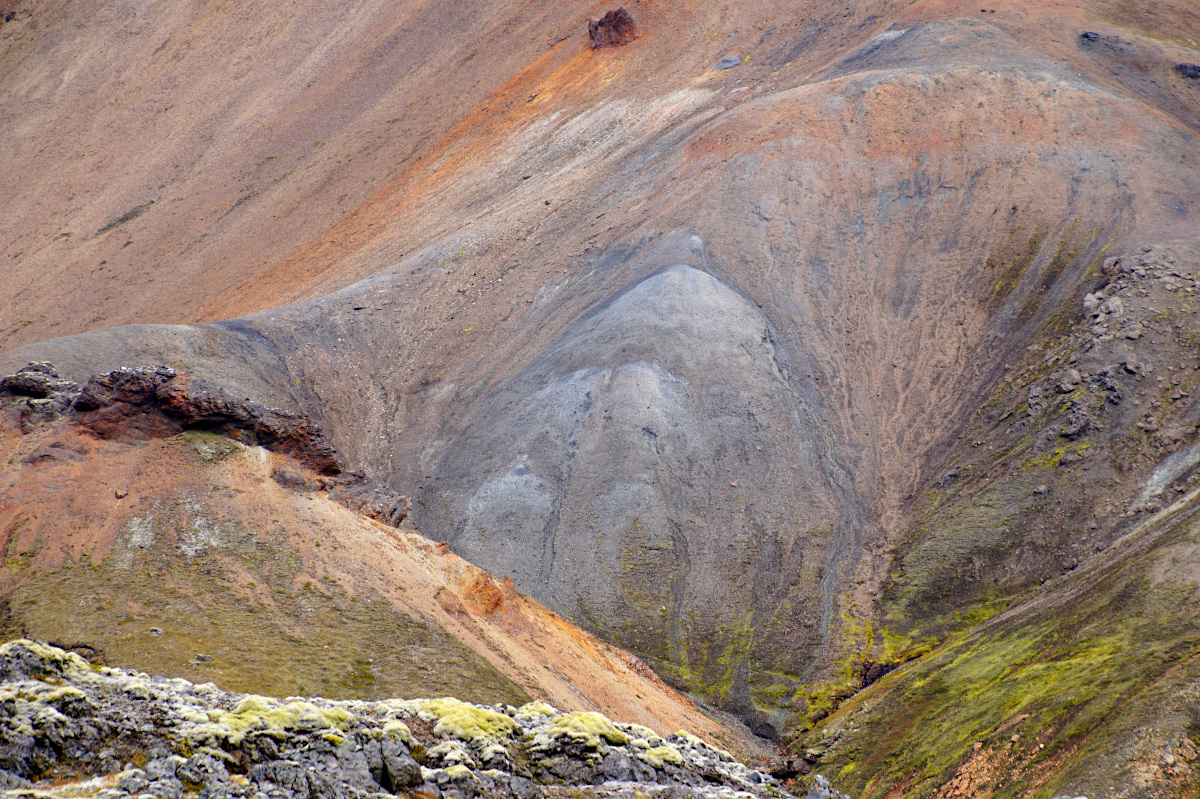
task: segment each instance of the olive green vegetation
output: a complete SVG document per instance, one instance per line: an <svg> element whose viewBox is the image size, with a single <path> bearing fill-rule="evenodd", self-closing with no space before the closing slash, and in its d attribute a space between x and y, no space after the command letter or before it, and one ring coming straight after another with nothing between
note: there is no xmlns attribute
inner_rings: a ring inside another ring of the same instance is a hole
<svg viewBox="0 0 1200 799"><path fill-rule="evenodd" d="M814 608L785 602L770 612L729 596L723 619L727 623L714 625L712 619L694 611L680 613L680 599L686 580L687 557L669 535L651 536L636 516L620 535L621 546L612 575L627 610L603 616L581 601L581 621L590 629L604 631L606 639L638 654L669 684L716 707L741 712L752 709L768 714L777 713L789 702L799 677L788 672L797 646L817 637L817 625L810 618ZM831 533L827 528L803 531L798 539L812 545L813 556L805 561L805 573L797 578L817 582L816 572L823 559L820 548ZM755 580L757 547L747 544L741 574ZM703 535L701 525L694 534Z"/></svg>
<svg viewBox="0 0 1200 799"><path fill-rule="evenodd" d="M436 625L402 613L377 592L360 588L351 593L331 580L302 577L303 564L283 531L255 532L234 521L207 518L196 501L149 507L126 527L113 550L99 563L66 557L58 568L22 582L29 552L9 553L8 565L17 587L7 599L2 631L6 637L29 636L97 654L103 661L151 673L217 684L225 690L279 696L316 694L331 698L377 698L455 695L474 702L523 704L530 696L476 653Z"/></svg>
<svg viewBox="0 0 1200 799"><path fill-rule="evenodd" d="M891 616L889 621L898 625L921 609L937 607L973 588L978 579L974 566L977 561L993 562L1009 551L1017 537L1014 533L1015 522L1011 506L1016 494L1025 493L1019 484L1004 483L976 498L972 503L953 506L930 514L915 526L912 547L903 555L888 591Z"/></svg>
<svg viewBox="0 0 1200 799"><path fill-rule="evenodd" d="M915 502L914 522L901 541L893 567L883 588L883 623L902 633L941 638L968 628L1018 602L1044 580L1061 574L1062 561L1054 551L1066 547L1079 521L1090 513L1089 495L1073 486L1074 473L1058 468L1065 454L1084 455L1095 445L1085 438L1070 440L1053 434L1052 424L1065 422L1074 401L1089 400L1088 408L1107 429L1096 434L1108 439L1121 436L1119 421L1105 418L1105 392L1085 385L1068 394L1047 394L1035 409L1024 401L1029 386L1063 365L1080 343L1078 331L1070 331L1029 350L1015 374L1024 378L1017 383L1000 382L964 437L988 448L956 451L957 475L944 486L930 489ZM1052 496L1034 491L1043 482L1053 488Z"/></svg>
<svg viewBox="0 0 1200 799"><path fill-rule="evenodd" d="M563 735L579 741L591 748L599 748L602 739L613 745L622 746L628 744L630 740L629 736L614 726L612 722L601 714L595 712L577 711L564 714L555 721L549 732L552 736Z"/></svg>
<svg viewBox="0 0 1200 799"><path fill-rule="evenodd" d="M796 738L792 747L818 757L816 770L837 781L840 789L863 799L880 796L904 780L907 796L930 796L971 754L978 741L985 748L1003 749L1008 768L997 786L996 797L1016 796L1031 790L1050 796L1080 773L1118 778L1103 768L1104 761L1125 746L1130 728L1150 722L1178 726L1178 733L1200 741L1200 705L1194 692L1181 689L1200 661L1200 630L1195 623L1200 562L1200 531L1194 519L1175 519L1154 546L1102 573L1067 577L1041 603L957 634L935 651L888 675L840 706L824 723ZM1054 773L1045 786L1037 783L1039 773ZM1174 716L1163 703L1179 704ZM1038 769L1053 759L1053 769Z"/></svg>
<svg viewBox="0 0 1200 799"><path fill-rule="evenodd" d="M189 431L180 435L179 439L191 447L202 460L208 462L220 461L232 455L244 451L244 446L226 436L204 431Z"/></svg>
<svg viewBox="0 0 1200 799"><path fill-rule="evenodd" d="M998 306L1004 302L1017 286L1024 275L1033 262L1048 231L1048 226L1044 223L1040 223L1027 240L1023 240L1022 231L1020 225L1010 229L1005 243L993 251L986 260L984 274L990 276L994 283L991 293L990 302L991 306Z"/></svg>
<svg viewBox="0 0 1200 799"><path fill-rule="evenodd" d="M620 591L621 599L629 608L615 620L609 619L605 627L614 628L616 639L622 646L654 658L669 658L671 649L670 626L667 610L677 604L674 594L683 578L684 560L668 536L653 537L635 516L625 531L613 531L620 535L621 547L617 560L617 571L613 576Z"/></svg>
<svg viewBox="0 0 1200 799"><path fill-rule="evenodd" d="M1200 626L1200 528L1192 479L1179 481L1162 500L1173 505L1153 518L1122 513L1141 491L1137 480L1174 448L1134 426L1149 408L1161 429L1195 430L1194 405L1171 402L1192 389L1187 375L1167 382L1121 373L1118 390L1087 382L1070 392L1056 391L1048 376L1077 359L1091 339L1086 325L1074 318L1038 328L1047 337L1028 349L959 437L966 445L947 452L937 482L917 498L910 530L900 541L877 609L881 629L867 635L865 623L844 616L836 641L841 657L829 682L800 686L796 708L801 712L790 746L846 792L857 797L931 796L973 758L972 778L990 781L972 789L989 796L1110 795L1112 785L1135 786L1127 796L1197 796L1189 776L1200 742ZM905 657L921 655L868 685L861 666L887 656L881 641L889 635L912 642ZM1195 315L1181 315L1157 354L1168 363L1193 356ZM1085 408L1093 420L1085 435L1069 439L1051 426L1065 424L1073 407ZM1073 247L1060 241L1055 261L1070 260L1095 240ZM1107 452L1079 468L1062 462L1067 452L1085 456ZM1090 367L1122 357L1115 351L1092 350ZM1044 388L1036 406L1026 402L1031 385ZM1158 297L1170 309L1191 299Z"/></svg>
<svg viewBox="0 0 1200 799"><path fill-rule="evenodd" d="M752 708L765 713L776 711L792 693L798 681L796 675L771 670L771 660L776 659L781 648L772 632L778 625L774 618L758 625L750 621L738 626L721 626L696 632L685 621L675 633L679 642L670 661L643 655L645 659L666 682L717 707L742 711Z"/></svg>
<svg viewBox="0 0 1200 799"><path fill-rule="evenodd" d="M731 627L706 628L703 635L688 634L697 626L691 618L681 618L676 626L672 624L672 615L678 612L677 593L681 588L685 567L684 555L676 551L675 542L668 537L652 538L636 516L621 536L621 547L613 576L628 610L606 619L592 613L585 613L593 629L607 629L611 640L645 658L669 683L700 695L716 705L728 705L735 671L744 662L754 636L754 628L748 623ZM750 611L745 609L742 614L749 617Z"/></svg>
<svg viewBox="0 0 1200 799"><path fill-rule="evenodd" d="M838 632L838 651L843 654L835 661L830 680L798 684L794 692L795 706L801 710L792 734L803 734L825 719L846 701L858 693L870 681L868 676L873 673L884 674L909 661L927 654L938 642L933 639L923 639L902 634L857 617L848 611L843 611Z"/></svg>

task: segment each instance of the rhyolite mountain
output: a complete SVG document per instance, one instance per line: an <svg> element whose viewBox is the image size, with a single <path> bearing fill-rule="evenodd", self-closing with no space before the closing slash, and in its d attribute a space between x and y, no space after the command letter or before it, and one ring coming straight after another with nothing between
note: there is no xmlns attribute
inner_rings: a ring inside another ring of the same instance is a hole
<svg viewBox="0 0 1200 799"><path fill-rule="evenodd" d="M1198 553L1195 522L1200 324L1197 313L1200 92L1200 11L1191 2L949 2L645 2L627 4L638 34L624 46L592 48L587 25L611 8L588 3L365 3L355 6L8 3L0 29L4 298L0 313L4 374L44 361L77 386L114 369L164 366L246 402L304 416L320 428L345 469L413 503L405 524L603 640L635 653L667 682L787 746L796 772L820 771L852 795L1181 795L1196 790ZM28 487L6 503L11 595L33 599L85 549L37 544L67 528L33 523L32 502L69 515L72 482L42 480L31 470L67 467L22 448L4 484ZM213 419L132 426L130 457L185 435ZM165 502L175 476L145 489L146 505L105 509L110 537ZM9 630L36 636L54 613L10 600ZM85 424L86 408L47 423L105 443L123 433ZM293 494L321 489L304 463L288 463ZM100 628L81 623L52 635L99 646ZM105 469L104 445L86 445L87 473Z"/></svg>

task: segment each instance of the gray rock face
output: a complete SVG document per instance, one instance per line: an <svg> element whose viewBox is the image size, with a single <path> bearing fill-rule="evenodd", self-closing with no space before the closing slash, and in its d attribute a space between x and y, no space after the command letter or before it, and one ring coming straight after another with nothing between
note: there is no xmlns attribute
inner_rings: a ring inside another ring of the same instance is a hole
<svg viewBox="0 0 1200 799"><path fill-rule="evenodd" d="M830 505L829 465L822 462L824 445L811 420L819 416L820 398L799 382L761 309L712 275L681 264L643 278L596 306L476 409L434 470L441 477L438 498L423 510L420 522L429 535L447 537L455 551L498 576L509 577L534 597L649 657L681 664L714 660L722 647L737 648L738 629L764 624L792 630L812 628L820 613L819 598L804 595L799 575L818 557L823 563L826 533L837 521L828 514L797 510ZM742 588L748 583L763 601L755 608ZM819 477L814 483L794 479L796 472Z"/></svg>
<svg viewBox="0 0 1200 799"><path fill-rule="evenodd" d="M62 378L52 364L44 362L32 362L20 369L16 373L0 379L0 402L19 416L19 422L23 431L42 421L57 418L68 410L80 392L79 385L73 381Z"/></svg>
<svg viewBox="0 0 1200 799"><path fill-rule="evenodd" d="M0 646L0 785L21 789L38 785L43 796L174 797L329 797L406 795L529 799L559 795L553 786L573 785L574 796L657 796L738 799L783 796L776 781L735 761L729 754L683 732L664 739L643 726L615 723L597 713L563 713L541 702L488 708L451 699L364 701L281 699L227 693L210 684L199 685L105 667L95 669L79 656L35 641L19 640Z"/></svg>

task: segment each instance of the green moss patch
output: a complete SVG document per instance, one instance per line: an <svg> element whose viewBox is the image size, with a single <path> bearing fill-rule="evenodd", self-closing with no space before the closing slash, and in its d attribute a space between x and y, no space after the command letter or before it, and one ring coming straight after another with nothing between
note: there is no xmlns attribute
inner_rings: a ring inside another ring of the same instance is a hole
<svg viewBox="0 0 1200 799"><path fill-rule="evenodd" d="M864 799L881 796L900 783L909 784L905 796L926 796L950 779L977 747L1005 747L1005 757L1014 764L995 793L997 797L1022 795L1042 778L1038 765L1056 757L1054 773L1100 773L1120 747L1121 726L1111 722L1180 664L1200 653L1200 631L1191 618L1200 607L1193 573L1200 564L1200 530L1181 526L1160 538L1157 548L1174 547L1169 568L1154 549L1100 574L1081 575L1058 586L1073 593L1056 600L1052 594L1032 609L961 632L936 651L892 673L844 703L832 716L793 742L794 750L812 754L823 774L840 774L840 789ZM1169 716L1148 707L1140 723L1174 723Z"/></svg>
<svg viewBox="0 0 1200 799"><path fill-rule="evenodd" d="M493 710L477 707L453 698L444 698L425 701L421 705L421 709L436 719L435 731L448 736L477 744L498 743L511 742L513 733L517 728L517 724L511 717Z"/></svg>
<svg viewBox="0 0 1200 799"><path fill-rule="evenodd" d="M260 733L282 742L295 732L330 731L347 731L354 722L352 714L340 708L319 708L307 702L295 701L286 703L267 697L251 695L246 697L230 712L209 711L210 723L199 726L192 734L193 744L219 745L223 743L238 746L249 733Z"/></svg>
<svg viewBox="0 0 1200 799"><path fill-rule="evenodd" d="M549 732L553 736L565 736L581 743L590 748L598 748L602 739L613 745L626 745L631 739L602 714L594 712L571 712L564 714L554 721Z"/></svg>

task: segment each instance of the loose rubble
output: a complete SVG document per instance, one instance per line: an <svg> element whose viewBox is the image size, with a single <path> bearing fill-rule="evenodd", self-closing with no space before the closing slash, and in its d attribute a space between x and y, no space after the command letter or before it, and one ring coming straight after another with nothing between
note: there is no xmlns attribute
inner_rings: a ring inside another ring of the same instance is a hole
<svg viewBox="0 0 1200 799"><path fill-rule="evenodd" d="M1102 272L1109 276L1109 284L1102 289L1088 294L1083 299L1084 311L1091 316L1091 330L1094 345L1117 338L1137 341L1144 333L1143 321L1134 314L1127 314L1129 303L1135 298L1149 297L1147 282L1156 281L1167 292L1195 293L1198 285L1194 275L1179 270L1173 255L1163 247L1145 247L1139 253L1110 257L1103 263Z"/></svg>
<svg viewBox="0 0 1200 799"><path fill-rule="evenodd" d="M850 799L852 798L834 789L825 777L818 775L808 793L805 799Z"/></svg>
<svg viewBox="0 0 1200 799"><path fill-rule="evenodd" d="M318 697L278 699L225 692L213 686L90 664L77 654L23 638L0 646L0 787L2 795L17 797L95 796L110 799L131 796L218 798L420 796L430 799L485 796L530 799L546 796L569 796L751 799L785 795L774 778L739 763L728 754L682 731L664 739L644 726L614 722L595 712L562 712L542 702L484 707L450 698L372 701L334 701ZM841 797L821 782L818 797Z"/></svg>

